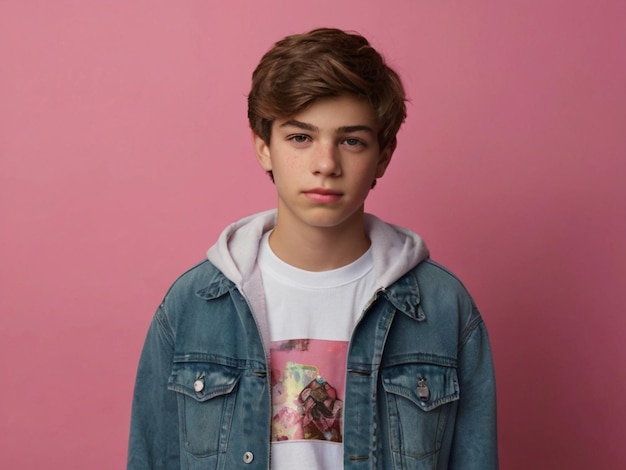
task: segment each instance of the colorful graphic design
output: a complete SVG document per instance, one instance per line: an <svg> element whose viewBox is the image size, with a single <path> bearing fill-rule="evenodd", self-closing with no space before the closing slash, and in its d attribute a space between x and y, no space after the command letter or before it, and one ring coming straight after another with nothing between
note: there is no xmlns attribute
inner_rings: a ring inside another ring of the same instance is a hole
<svg viewBox="0 0 626 470"><path fill-rule="evenodd" d="M271 349L272 375L272 403L273 407L272 430L272 441L301 440L313 439L325 441L342 442L342 423L343 399L345 388L345 363L347 348L347 342L303 339L273 342Z"/></svg>

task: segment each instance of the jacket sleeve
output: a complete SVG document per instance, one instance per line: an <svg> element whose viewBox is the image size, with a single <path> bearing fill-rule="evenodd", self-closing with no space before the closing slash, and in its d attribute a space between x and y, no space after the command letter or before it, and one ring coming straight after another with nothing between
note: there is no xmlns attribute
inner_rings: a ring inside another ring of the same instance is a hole
<svg viewBox="0 0 626 470"><path fill-rule="evenodd" d="M490 345L486 328L477 311L471 324L467 328L467 336L461 339L458 372L459 376L460 398L450 457L449 469L458 470L494 470L498 468L497 435L496 396L494 371Z"/></svg>
<svg viewBox="0 0 626 470"><path fill-rule="evenodd" d="M180 468L177 401L176 394L168 390L167 385L172 365L173 349L173 335L165 314L161 306L153 318L143 348L138 368L133 398L127 466L128 470L167 470Z"/></svg>

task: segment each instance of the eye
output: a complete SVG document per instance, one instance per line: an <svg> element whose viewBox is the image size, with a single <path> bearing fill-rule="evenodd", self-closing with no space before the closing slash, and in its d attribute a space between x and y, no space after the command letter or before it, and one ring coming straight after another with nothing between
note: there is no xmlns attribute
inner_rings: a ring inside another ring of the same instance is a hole
<svg viewBox="0 0 626 470"><path fill-rule="evenodd" d="M348 146L351 147L365 146L365 143L361 140L357 138L347 138L343 140L343 143Z"/></svg>
<svg viewBox="0 0 626 470"><path fill-rule="evenodd" d="M309 136L308 136L304 134L296 134L288 136L288 140L289 140L297 144L303 144L309 141L310 140Z"/></svg>

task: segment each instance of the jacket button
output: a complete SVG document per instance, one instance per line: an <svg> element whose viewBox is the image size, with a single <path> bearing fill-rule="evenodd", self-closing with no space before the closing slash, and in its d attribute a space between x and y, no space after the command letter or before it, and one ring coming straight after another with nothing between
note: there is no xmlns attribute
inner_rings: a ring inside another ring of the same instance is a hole
<svg viewBox="0 0 626 470"><path fill-rule="evenodd" d="M248 464L252 462L254 458L254 456L252 452L248 451L244 453L243 458L244 463Z"/></svg>
<svg viewBox="0 0 626 470"><path fill-rule="evenodd" d="M429 400L430 396L430 391L425 379L426 378L420 377L418 382L417 391L418 396L421 401L426 402Z"/></svg>
<svg viewBox="0 0 626 470"><path fill-rule="evenodd" d="M199 379L194 382L193 386L196 393L200 393L204 388L204 381L200 379Z"/></svg>

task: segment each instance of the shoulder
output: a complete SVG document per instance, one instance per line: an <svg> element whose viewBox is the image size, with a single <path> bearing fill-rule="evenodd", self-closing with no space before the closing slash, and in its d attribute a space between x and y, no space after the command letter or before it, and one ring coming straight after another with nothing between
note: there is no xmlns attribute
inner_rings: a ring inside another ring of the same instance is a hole
<svg viewBox="0 0 626 470"><path fill-rule="evenodd" d="M387 297L399 311L402 311L408 315L396 315L394 319L394 327L389 337L390 350L399 355L404 345L413 345L423 354L452 359L456 363L459 350L480 327L482 320L469 293L457 276L445 267L427 258L416 266L387 291ZM411 315L411 311L416 311L417 315Z"/></svg>
<svg viewBox="0 0 626 470"><path fill-rule="evenodd" d="M174 282L168 290L164 298L161 306L168 312L174 312L184 310L188 307L211 298L218 297L229 291L234 285L225 277L223 273L208 260L204 260L189 269L180 275Z"/></svg>
<svg viewBox="0 0 626 470"><path fill-rule="evenodd" d="M223 277L223 275L219 269L215 267L213 263L206 259L196 264L178 276L168 291L168 295L173 291L194 287L198 287L203 285L207 285L216 280L214 279Z"/></svg>
<svg viewBox="0 0 626 470"><path fill-rule="evenodd" d="M416 277L422 307L427 317L434 317L447 318L449 322L452 315L458 323L461 330L475 328L482 320L472 297L460 279L450 270L444 266L428 258L415 267L412 272Z"/></svg>
<svg viewBox="0 0 626 470"><path fill-rule="evenodd" d="M429 258L416 265L412 272L417 278L420 291L427 289L444 290L452 294L470 297L469 294L462 282L450 269Z"/></svg>

